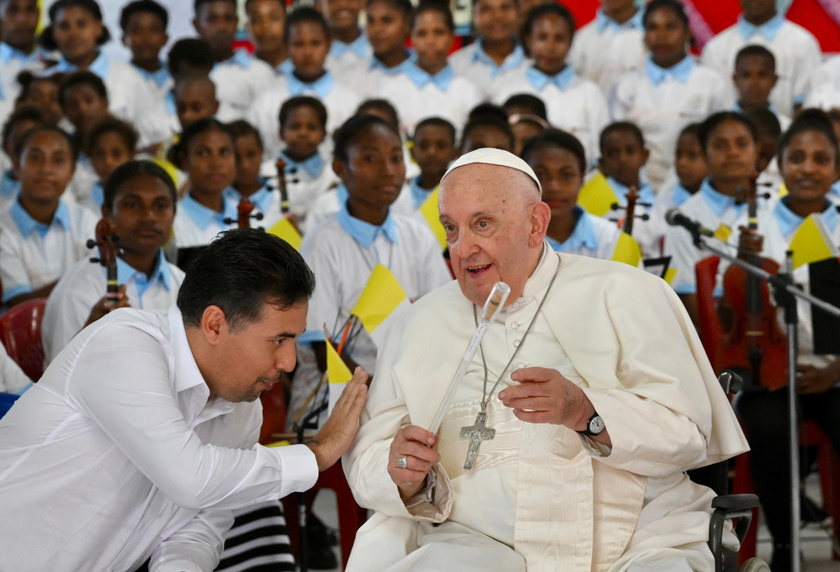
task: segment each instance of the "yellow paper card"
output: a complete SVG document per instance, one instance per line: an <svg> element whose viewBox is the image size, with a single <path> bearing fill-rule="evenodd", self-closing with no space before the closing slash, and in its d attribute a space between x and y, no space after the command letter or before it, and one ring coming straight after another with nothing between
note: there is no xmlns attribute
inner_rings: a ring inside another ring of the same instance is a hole
<svg viewBox="0 0 840 572"><path fill-rule="evenodd" d="M797 268L803 265L820 261L837 256L837 251L833 246L819 214L812 214L807 217L796 232L791 240L789 247L793 252L793 267Z"/></svg>
<svg viewBox="0 0 840 572"><path fill-rule="evenodd" d="M367 331L372 332L384 322L387 317L403 302L408 298L402 287L392 273L383 265L377 264L374 268L365 287L351 314L358 317Z"/></svg>
<svg viewBox="0 0 840 572"><path fill-rule="evenodd" d="M601 217L612 210L612 205L619 203L619 199L609 184L605 176L600 173L596 173L581 189L578 198L578 205L591 214Z"/></svg>
<svg viewBox="0 0 840 572"><path fill-rule="evenodd" d="M420 212L426 221L440 245L442 250L446 248L446 237L445 232L439 218L438 198L439 192L439 185L431 193L419 209Z"/></svg>
<svg viewBox="0 0 840 572"><path fill-rule="evenodd" d="M633 237L626 233L621 232L617 241L615 249L612 256L613 261L621 262L638 267L642 258L642 254L639 246Z"/></svg>
<svg viewBox="0 0 840 572"><path fill-rule="evenodd" d="M330 384L344 384L352 379L352 374L347 366L340 357L331 343L326 342L327 354L327 376Z"/></svg>
<svg viewBox="0 0 840 572"><path fill-rule="evenodd" d="M287 218L283 217L274 225L267 232L276 236L282 239L291 245L294 249L299 251L302 243L302 238L300 234L294 226Z"/></svg>

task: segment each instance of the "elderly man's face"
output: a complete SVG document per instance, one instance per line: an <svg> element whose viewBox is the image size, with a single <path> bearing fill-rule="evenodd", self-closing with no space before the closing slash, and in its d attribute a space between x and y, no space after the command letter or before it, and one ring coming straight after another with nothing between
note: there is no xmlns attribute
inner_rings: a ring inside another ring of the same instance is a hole
<svg viewBox="0 0 840 572"><path fill-rule="evenodd" d="M535 268L541 253L542 244L550 215L548 206L540 201L535 184L523 173L511 168L484 164L470 164L452 171L441 183L439 200L440 220L446 232L453 270L464 295L476 305L482 306L496 282L502 280L512 288L508 303L515 301L521 294L525 283Z"/></svg>

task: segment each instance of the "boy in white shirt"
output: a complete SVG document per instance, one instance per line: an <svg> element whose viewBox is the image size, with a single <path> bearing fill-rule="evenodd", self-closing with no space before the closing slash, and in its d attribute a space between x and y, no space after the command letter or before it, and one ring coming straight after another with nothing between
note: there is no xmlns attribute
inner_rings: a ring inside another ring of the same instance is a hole
<svg viewBox="0 0 840 572"><path fill-rule="evenodd" d="M791 121L790 117L778 111L770 101L770 96L774 87L778 81L776 70L775 57L772 52L762 45L748 45L741 49L736 56L732 78L737 94L737 98L733 111L745 112L757 108L768 109L777 116L782 131L786 130Z"/></svg>
<svg viewBox="0 0 840 572"><path fill-rule="evenodd" d="M288 59L284 28L286 20L286 4L284 0L246 0L245 7L248 18L247 28L255 46L255 57L269 64L278 75L291 71L291 63Z"/></svg>
<svg viewBox="0 0 840 572"><path fill-rule="evenodd" d="M325 16L329 23L332 40L327 60L327 68L345 84L348 80L347 75L361 65L368 63L373 54L372 48L359 24L360 15L365 5L364 0L321 0L315 5Z"/></svg>
<svg viewBox="0 0 840 572"><path fill-rule="evenodd" d="M42 70L45 66L46 53L36 44L36 31L40 14L38 0L0 0L0 64L0 86L6 97L13 101L19 90L16 78L20 72L26 70L37 72Z"/></svg>

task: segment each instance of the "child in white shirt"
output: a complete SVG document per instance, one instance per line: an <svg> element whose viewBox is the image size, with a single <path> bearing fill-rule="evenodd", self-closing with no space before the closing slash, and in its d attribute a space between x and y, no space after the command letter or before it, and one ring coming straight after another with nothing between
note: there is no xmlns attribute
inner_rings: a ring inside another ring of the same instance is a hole
<svg viewBox="0 0 840 572"><path fill-rule="evenodd" d="M284 0L246 0L245 8L248 19L247 28L255 46L255 57L269 64L278 75L291 71L291 63L288 59L288 55L284 30L287 16L286 9L286 4Z"/></svg>
<svg viewBox="0 0 840 572"><path fill-rule="evenodd" d="M40 15L39 4L38 0L0 0L0 68L0 88L8 99L13 100L17 95L19 88L16 79L19 73L26 70L34 72L39 72L45 67L47 54L36 44L36 33Z"/></svg>

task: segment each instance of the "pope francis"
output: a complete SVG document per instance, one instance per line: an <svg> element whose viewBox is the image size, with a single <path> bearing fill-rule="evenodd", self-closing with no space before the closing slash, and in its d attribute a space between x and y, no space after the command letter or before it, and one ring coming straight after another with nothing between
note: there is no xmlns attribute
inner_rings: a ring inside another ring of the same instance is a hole
<svg viewBox="0 0 840 572"><path fill-rule="evenodd" d="M457 280L422 297L392 329L381 352L359 432L343 463L358 504L377 511L358 534L347 571L567 571L713 571L712 554L706 546L713 491L690 481L685 470L724 460L748 449L743 435L679 300L665 281L628 265L552 252L544 240L550 213L534 171L515 155L494 149L478 149L453 162L440 184L439 209ZM481 308L497 280L511 286L507 304L496 315L447 408L438 434L428 431L477 326Z"/></svg>

